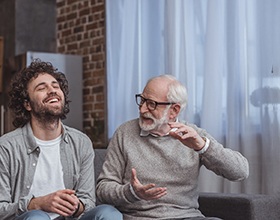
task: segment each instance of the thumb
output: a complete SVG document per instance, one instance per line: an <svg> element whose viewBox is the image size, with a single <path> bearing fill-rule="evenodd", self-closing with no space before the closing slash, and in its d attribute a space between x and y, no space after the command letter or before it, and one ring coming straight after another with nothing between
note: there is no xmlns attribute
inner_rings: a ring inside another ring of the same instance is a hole
<svg viewBox="0 0 280 220"><path fill-rule="evenodd" d="M136 169L132 168L131 173L131 184L134 185L134 184L139 182L138 177L137 179Z"/></svg>

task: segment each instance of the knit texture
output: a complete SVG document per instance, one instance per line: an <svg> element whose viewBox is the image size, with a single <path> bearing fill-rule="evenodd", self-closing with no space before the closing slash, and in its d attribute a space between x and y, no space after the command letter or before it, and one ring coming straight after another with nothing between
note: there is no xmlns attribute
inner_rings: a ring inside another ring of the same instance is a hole
<svg viewBox="0 0 280 220"><path fill-rule="evenodd" d="M97 182L97 197L103 203L115 205L124 215L124 219L169 219L184 218L198 216L203 216L198 209L198 179L200 167L203 165L217 174L225 177L231 180L242 180L248 176L248 161L239 153L230 149L226 149L220 144L204 130L199 128L191 124L187 124L196 130L200 136L210 138L210 145L207 151L201 155L184 145L178 140L170 136L156 137L150 135L143 137L140 136L140 129L137 118L121 125L116 131L109 144L104 164ZM136 168L138 178L143 185L153 183L157 186L167 187L167 194L160 199L148 201L142 200L138 200L131 192L130 187L131 169Z"/></svg>

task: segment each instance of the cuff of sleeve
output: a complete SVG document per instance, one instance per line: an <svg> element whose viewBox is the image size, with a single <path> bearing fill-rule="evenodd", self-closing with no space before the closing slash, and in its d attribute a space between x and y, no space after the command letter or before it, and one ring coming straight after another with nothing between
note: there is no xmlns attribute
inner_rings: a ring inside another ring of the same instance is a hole
<svg viewBox="0 0 280 220"><path fill-rule="evenodd" d="M125 199L129 204L139 201L139 199L132 193L134 192L135 194L134 190L132 191L131 187L132 187L130 183L128 183L123 186L123 191Z"/></svg>
<svg viewBox="0 0 280 220"><path fill-rule="evenodd" d="M210 140L206 137L201 137L204 139L205 143L204 147L200 150L195 152L199 153L197 154L202 154L206 152L209 147L210 143Z"/></svg>
<svg viewBox="0 0 280 220"><path fill-rule="evenodd" d="M140 200L142 199L138 197L133 188L131 184L130 185L130 190L133 195L139 200Z"/></svg>
<svg viewBox="0 0 280 220"><path fill-rule="evenodd" d="M15 213L18 215L19 215L27 211L28 211L28 206L32 198L33 200L34 196L35 195L28 195L28 196L20 198L17 212Z"/></svg>

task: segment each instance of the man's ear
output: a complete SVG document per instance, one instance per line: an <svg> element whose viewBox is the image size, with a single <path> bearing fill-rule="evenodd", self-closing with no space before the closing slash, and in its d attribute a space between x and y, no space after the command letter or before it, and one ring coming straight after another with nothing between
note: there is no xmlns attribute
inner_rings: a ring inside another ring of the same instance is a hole
<svg viewBox="0 0 280 220"><path fill-rule="evenodd" d="M24 107L25 107L27 111L31 111L31 109L30 102L27 100L25 100L24 103Z"/></svg>
<svg viewBox="0 0 280 220"><path fill-rule="evenodd" d="M181 108L180 104L176 103L174 105L173 103L171 107L170 108L170 119L174 119L177 118L180 112Z"/></svg>

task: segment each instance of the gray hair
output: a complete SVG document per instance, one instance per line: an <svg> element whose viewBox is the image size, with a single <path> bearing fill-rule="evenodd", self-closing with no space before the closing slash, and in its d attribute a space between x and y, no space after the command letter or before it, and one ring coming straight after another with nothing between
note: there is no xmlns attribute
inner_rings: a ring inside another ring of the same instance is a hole
<svg viewBox="0 0 280 220"><path fill-rule="evenodd" d="M185 86L180 82L172 75L164 74L165 75L161 75L151 78L148 82L148 83L153 80L156 79L168 79L170 82L168 90L167 99L170 103L171 102L179 103L181 107L181 112L186 107L188 99L187 94L187 90Z"/></svg>

